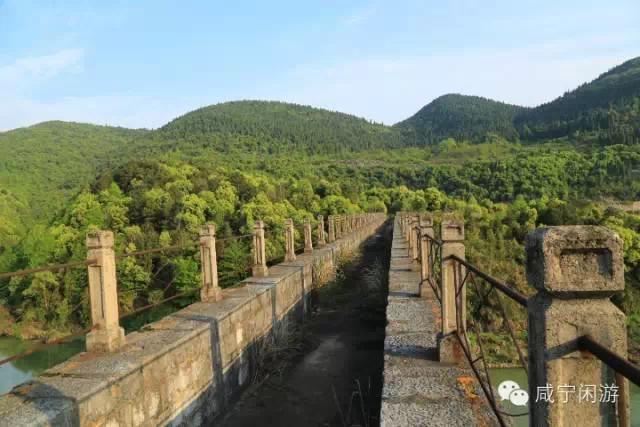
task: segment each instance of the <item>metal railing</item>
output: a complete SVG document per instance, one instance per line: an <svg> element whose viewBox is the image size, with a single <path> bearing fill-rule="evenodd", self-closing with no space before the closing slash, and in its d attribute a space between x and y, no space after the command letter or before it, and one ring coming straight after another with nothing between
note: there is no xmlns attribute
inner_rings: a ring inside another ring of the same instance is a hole
<svg viewBox="0 0 640 427"><path fill-rule="evenodd" d="M409 255L420 262L422 271L420 286L425 282L429 283L440 305L443 315L443 329L442 336L453 335L463 353L500 425L509 425L504 417L521 417L529 415L531 411L514 413L505 412L496 398L491 380L483 334L489 331L486 325L476 320L483 311L497 312L501 318L502 327L514 347L519 366L528 375L530 385L535 383L530 371L528 351L523 349L523 338L519 338L516 326L510 317L510 311L520 309L527 310L526 325L522 330L531 341L531 327L528 321L537 308L530 305L529 298L504 281L496 278L464 258L464 228L460 227L461 240L448 240L443 237L442 226L440 236L436 238L431 220L424 221L416 214L400 213L398 222L404 236L409 241ZM614 372L616 385L624 384L626 379L640 386L640 367L628 361L627 357L613 351L588 334L566 343L563 347L566 354L577 351L588 352ZM451 285L455 296L455 328L449 332L445 330L443 291ZM575 243L576 230L568 230L574 240L570 244L576 245L579 251L591 250L583 248L599 247L603 241L614 242L616 237L606 237L612 240L604 240L602 230L593 231L595 237L585 237L582 243ZM623 387L616 413L618 425L629 426L627 394ZM608 296L622 289L609 273L601 278L615 290L605 289L599 298L606 301ZM444 247L451 243L462 244L462 256L456 253L442 257ZM619 255L605 258L599 262L612 262L616 259L621 263L623 258ZM467 300L466 295L468 289L475 294L475 301ZM621 246L611 243L610 251L620 251ZM613 269L623 270L622 265L607 267ZM534 258L540 253L528 248ZM545 420L536 419L536 423L549 423ZM542 238L532 233L533 240ZM420 245L420 249L415 252L414 245ZM545 254L546 258L559 255ZM596 271L601 271L602 265ZM444 269L450 269L445 274ZM593 422L600 422L594 418Z"/></svg>
<svg viewBox="0 0 640 427"><path fill-rule="evenodd" d="M507 426L503 416L516 417L528 416L530 412L509 413L502 410L495 396L494 389L489 372L489 366L484 348L482 335L484 327L481 323L476 322L473 315L468 316L464 319L462 313L468 310L468 305L463 293L466 287L472 287L475 292L479 306L484 307L490 307L494 305L488 300L491 296L495 297L503 323L516 350L521 369L528 373L526 358L515 333L513 325L502 300L501 293L520 306L527 308L527 297L512 288L505 283L491 276L465 260L455 255L451 255L448 259L454 262L456 274L456 288L455 292L456 312L456 331L455 335L466 358L501 426ZM472 332L479 353L474 355L474 350L470 340L469 330ZM482 372L477 366L478 362L482 362ZM483 283L489 290L480 289Z"/></svg>
<svg viewBox="0 0 640 427"><path fill-rule="evenodd" d="M257 263L263 264L265 275L267 270L266 260L254 255L259 252L264 253L265 240L263 221L258 221L253 233L231 236L215 239L215 227L209 225L204 227L199 241L191 240L180 244L132 251L117 254L113 252L113 234L106 235L106 241L111 241L102 247L104 236L92 242L89 248L90 253L106 249L106 261L90 255L88 259L9 272L0 273L0 280L6 281L15 278L45 272L57 272L80 268L105 268L104 264L113 264L112 279L115 290L115 301L107 299L101 303L121 305L123 299L130 300L131 309L117 316L118 321L130 318L169 302L184 298L193 298L198 291L202 292L205 286L219 287L217 261L207 267L210 271L204 272L203 263L211 250L215 251L215 259L223 260L227 244L247 239L254 239L250 250L254 256L242 269L249 275ZM131 258L144 259L149 269L150 281L153 285L144 290L154 289L161 291L164 298L154 302L150 297L140 299L135 296L141 289L117 289L118 263ZM199 248L200 255L199 271L202 281L201 285L181 290L176 288L176 277L175 270L174 260L166 256L168 252L186 251L188 257L197 258ZM38 344L28 350L0 360L0 366L12 362L48 348L81 338L100 328L102 324L93 318L93 325L71 334L43 343ZM341 237L366 225L373 221L376 214L362 214L351 216L330 216L326 222L327 228L336 229ZM313 221L305 221L301 235L307 237L305 248L309 243L309 228L314 226ZM88 288L105 286L102 279L93 281L88 277ZM324 225L321 231L319 227L317 233L323 232L323 238L327 237ZM99 295L105 296L104 289L97 289ZM97 303L89 298L90 307ZM214 242L213 248L206 245L212 241ZM22 319L18 315L14 320L18 322ZM74 307L72 313L81 307ZM142 304L137 306L136 299ZM79 305L86 303L82 300ZM104 308L98 312L105 312ZM334 219L338 225L333 224Z"/></svg>
<svg viewBox="0 0 640 427"><path fill-rule="evenodd" d="M423 244L425 239L428 241L427 268L428 273L421 278L421 286L426 282L429 284L439 303L442 303L441 290L441 281L442 247L442 242L434 237L426 233L425 234L421 228L416 229L420 243Z"/></svg>

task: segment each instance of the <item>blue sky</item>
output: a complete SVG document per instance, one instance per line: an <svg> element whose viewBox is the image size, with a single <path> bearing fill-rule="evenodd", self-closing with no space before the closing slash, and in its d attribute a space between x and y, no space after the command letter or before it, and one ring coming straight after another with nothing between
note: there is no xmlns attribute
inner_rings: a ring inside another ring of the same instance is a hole
<svg viewBox="0 0 640 427"><path fill-rule="evenodd" d="M640 2L636 0L581 1L573 0L494 0L299 1L150 1L0 0L0 131L54 119L134 127L155 128L188 111L202 106L235 99L273 99L317 106L342 111L389 124L405 118L436 97L450 92L478 95L529 106L549 101L625 60L640 55Z"/></svg>

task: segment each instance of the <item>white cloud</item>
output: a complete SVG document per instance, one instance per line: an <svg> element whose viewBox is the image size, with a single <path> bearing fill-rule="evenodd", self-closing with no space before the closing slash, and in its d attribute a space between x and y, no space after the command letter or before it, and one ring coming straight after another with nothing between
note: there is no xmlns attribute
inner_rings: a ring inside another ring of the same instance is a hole
<svg viewBox="0 0 640 427"><path fill-rule="evenodd" d="M182 114L194 104L194 100L170 100L125 94L90 96L64 96L48 100L37 99L30 95L31 89L64 74L74 74L83 72L84 51L80 49L65 49L47 55L20 58L4 66L0 65L0 91L3 95L3 101L0 105L0 131L31 125L44 121L57 120L72 121L137 128L144 127L159 127L177 115Z"/></svg>
<svg viewBox="0 0 640 427"><path fill-rule="evenodd" d="M45 102L22 97L10 98L0 103L0 131L26 126L49 120L59 120L138 128L144 127L153 128L161 126L170 120L200 105L196 99L175 99L171 100L141 96L123 95L110 95L108 96L74 97L64 97L53 101Z"/></svg>
<svg viewBox="0 0 640 427"><path fill-rule="evenodd" d="M45 56L19 59L0 68L0 91L4 99L0 106L0 131L48 120L65 120L134 127L155 128L180 115L200 106L231 99L272 99L312 105L345 112L390 124L406 118L436 97L451 92L483 96L515 104L533 106L555 98L639 53L628 36L625 43L612 43L612 37L577 40L561 40L521 49L481 50L458 51L431 55L400 55L357 58L341 62L304 64L261 86L226 91L224 95L202 94L171 99L160 96L139 96L131 93L76 97L62 97L46 101L31 97L24 89L62 74L82 72L84 52L80 49L69 49ZM623 36L615 35L614 40L625 40Z"/></svg>
<svg viewBox="0 0 640 427"><path fill-rule="evenodd" d="M5 65L0 65L0 88L4 91L15 91L34 84L44 80L50 79L62 73L77 73L82 72L83 68L84 49L65 49L51 54L40 56L18 58L12 63Z"/></svg>
<svg viewBox="0 0 640 427"><path fill-rule="evenodd" d="M376 13L378 9L377 4L373 3L361 8L356 10L350 15L346 17L342 20L343 25L347 27L355 27L367 21L373 17Z"/></svg>

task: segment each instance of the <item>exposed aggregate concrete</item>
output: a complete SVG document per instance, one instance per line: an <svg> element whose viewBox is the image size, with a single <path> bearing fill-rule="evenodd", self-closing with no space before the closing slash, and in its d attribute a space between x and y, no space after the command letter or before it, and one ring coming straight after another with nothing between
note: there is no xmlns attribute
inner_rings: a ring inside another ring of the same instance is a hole
<svg viewBox="0 0 640 427"><path fill-rule="evenodd" d="M438 302L430 289L426 298L419 298L420 273L416 262L409 258L407 244L398 226L395 226L391 255L385 348L384 386L382 395L381 426L484 426L497 424L468 366L457 366L438 362L438 332L440 328ZM471 392L460 384L469 381L474 383Z"/></svg>

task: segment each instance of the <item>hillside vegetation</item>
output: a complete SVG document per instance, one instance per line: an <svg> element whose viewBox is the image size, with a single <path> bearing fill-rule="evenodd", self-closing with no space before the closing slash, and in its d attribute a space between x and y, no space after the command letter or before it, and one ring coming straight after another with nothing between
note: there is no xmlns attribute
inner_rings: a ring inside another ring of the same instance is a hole
<svg viewBox="0 0 640 427"><path fill-rule="evenodd" d="M391 128L350 115L311 107L279 102L255 101L240 101L224 103L198 109L172 121L159 130L157 137L177 141L207 142L211 146L223 151L238 149L274 154L293 150L310 154L329 153L333 154L348 151L358 151L376 148L387 148L398 147L403 144L398 134Z"/></svg>
<svg viewBox="0 0 640 427"><path fill-rule="evenodd" d="M490 134L497 134L508 140L540 141L545 139L567 137L594 140L601 144L629 144L640 143L640 58L634 58L610 70L589 83L584 84L552 101L533 108L518 107L479 97L451 94L440 97L428 104L410 118L395 125L412 144L426 144L435 143L446 137L482 142Z"/></svg>
<svg viewBox="0 0 640 427"><path fill-rule="evenodd" d="M553 101L523 112L516 117L515 122L524 139L558 138L577 132L596 132L601 139L610 143L640 143L640 58L635 58L624 63L603 74L593 81L582 85L576 89L567 93Z"/></svg>
<svg viewBox="0 0 640 427"><path fill-rule="evenodd" d="M112 168L128 156L128 149L134 141L145 135L147 131L142 131L77 123L55 122L46 122L33 126L0 133L0 257L5 248L18 242L24 235L24 231L35 224L51 220L57 212L65 207L71 197L95 178L97 171ZM0 270L2 265L0 258Z"/></svg>
<svg viewBox="0 0 640 427"><path fill-rule="evenodd" d="M602 199L638 200L640 196L640 148L638 130L637 60L633 60L545 106L527 109L476 97L449 95L439 98L405 121L391 128L346 114L279 102L245 101L222 103L190 112L157 130L132 130L72 123L49 122L0 134L0 272L85 258L85 233L96 228L114 230L118 254L193 240L202 224L215 221L221 238L249 232L254 219L262 218L270 228L269 257L282 255L282 221L289 216L298 222L321 215L370 211L454 211L468 222L469 258L525 290L522 268L524 235L536 226L574 223L601 224L615 229L623 237L629 287L619 304L630 316L632 334L640 336L640 216L604 206ZM24 337L49 337L88 325L89 320L85 270L53 272L0 281L0 302L8 308L9 322L3 332ZM121 308L123 313L198 286L198 257L194 250L170 256L161 255L119 262L118 282L122 291ZM249 241L239 241L226 246L219 265L222 284L231 285L248 273ZM600 115L606 108L607 121L598 128L582 122L590 114ZM603 102L589 101L600 93L606 98ZM559 113L546 116L548 108L558 108ZM526 128L531 143L522 143Z"/></svg>
<svg viewBox="0 0 640 427"><path fill-rule="evenodd" d="M433 144L445 138L451 137L460 140L483 140L487 134L496 133L509 140L515 140L519 137L514 125L514 117L525 108L503 103L480 97L455 94L449 94L440 97L428 104L411 117L393 126L402 131L403 137L414 145L427 144Z"/></svg>

